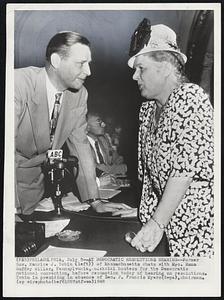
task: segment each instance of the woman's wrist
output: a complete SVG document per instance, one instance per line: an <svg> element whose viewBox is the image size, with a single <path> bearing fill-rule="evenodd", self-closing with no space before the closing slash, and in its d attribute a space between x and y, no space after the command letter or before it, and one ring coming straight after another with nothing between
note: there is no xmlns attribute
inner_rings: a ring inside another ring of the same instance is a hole
<svg viewBox="0 0 224 300"><path fill-rule="evenodd" d="M156 225L157 223L157 225L161 230L165 230L167 228L167 224L166 224L162 222L161 222L154 217L156 216L152 216L151 219Z"/></svg>

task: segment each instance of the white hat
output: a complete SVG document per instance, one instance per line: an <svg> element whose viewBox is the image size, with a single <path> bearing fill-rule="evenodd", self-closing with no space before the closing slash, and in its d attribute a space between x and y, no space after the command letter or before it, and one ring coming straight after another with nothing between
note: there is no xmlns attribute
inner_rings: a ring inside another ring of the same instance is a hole
<svg viewBox="0 0 224 300"><path fill-rule="evenodd" d="M186 55L181 52L177 45L176 38L176 34L172 29L167 26L162 24L157 24L159 25L155 25L151 26L151 33L150 38L147 44L145 44L143 48L129 59L128 62L129 67L133 68L134 63L136 56L138 56L142 54L154 51L169 51L174 52L178 54L182 57L184 63L186 63L187 59Z"/></svg>

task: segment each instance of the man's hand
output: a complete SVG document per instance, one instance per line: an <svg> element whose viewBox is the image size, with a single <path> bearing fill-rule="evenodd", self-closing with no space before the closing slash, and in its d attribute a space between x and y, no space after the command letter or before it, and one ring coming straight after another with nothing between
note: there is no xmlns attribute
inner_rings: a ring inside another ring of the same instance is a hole
<svg viewBox="0 0 224 300"><path fill-rule="evenodd" d="M164 230L159 227L153 220L149 220L141 229L133 239L131 242L131 245L142 252L149 251L149 252L153 252L161 240L164 232Z"/></svg>
<svg viewBox="0 0 224 300"><path fill-rule="evenodd" d="M120 216L122 218L137 217L137 208L129 208L125 209L122 209L118 211L113 212L112 215L115 216Z"/></svg>
<svg viewBox="0 0 224 300"><path fill-rule="evenodd" d="M124 162L124 158L121 156L119 156L115 159L114 164L117 164L118 165L123 163Z"/></svg>
<svg viewBox="0 0 224 300"><path fill-rule="evenodd" d="M93 202L92 206L95 211L99 213L111 212L115 212L123 209L126 209L127 206L126 205L122 203L118 203L108 202L104 203L101 201L100 201L95 204Z"/></svg>
<svg viewBox="0 0 224 300"><path fill-rule="evenodd" d="M116 179L113 175L109 174L103 174L99 177L100 185L100 186L111 185L109 184L114 184L116 183Z"/></svg>

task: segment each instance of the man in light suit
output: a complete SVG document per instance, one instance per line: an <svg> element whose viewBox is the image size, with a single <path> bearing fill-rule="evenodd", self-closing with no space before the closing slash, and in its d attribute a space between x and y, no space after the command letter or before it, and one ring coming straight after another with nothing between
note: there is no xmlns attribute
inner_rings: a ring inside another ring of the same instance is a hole
<svg viewBox="0 0 224 300"><path fill-rule="evenodd" d="M16 194L16 207L18 213L31 214L44 194L44 175L42 172L41 165L46 159L46 154L49 149L60 149L66 141L70 154L78 157L79 163L79 174L77 180L77 184L81 200L84 201L91 199L89 202L96 211L100 212L113 211L122 208L122 204L106 203L96 200L99 196L98 189L96 183L95 166L86 134L87 91L83 85L85 78L91 74L89 64L91 60L91 54L89 41L84 37L77 33L73 32L61 32L52 37L46 49L46 61L45 68L29 67L15 70L15 160ZM50 122L52 113L54 109L55 97L58 93L60 94L59 107L59 115L55 132L52 141L50 139Z"/></svg>

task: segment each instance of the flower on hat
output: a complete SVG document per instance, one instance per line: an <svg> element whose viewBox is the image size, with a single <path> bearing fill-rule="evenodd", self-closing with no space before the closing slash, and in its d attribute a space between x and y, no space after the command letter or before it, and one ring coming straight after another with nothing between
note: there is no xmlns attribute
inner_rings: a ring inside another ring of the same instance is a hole
<svg viewBox="0 0 224 300"><path fill-rule="evenodd" d="M150 20L144 18L142 22L139 24L137 28L134 32L131 39L131 43L129 51L129 55L132 56L139 52L148 42L150 40L151 32L151 27Z"/></svg>

